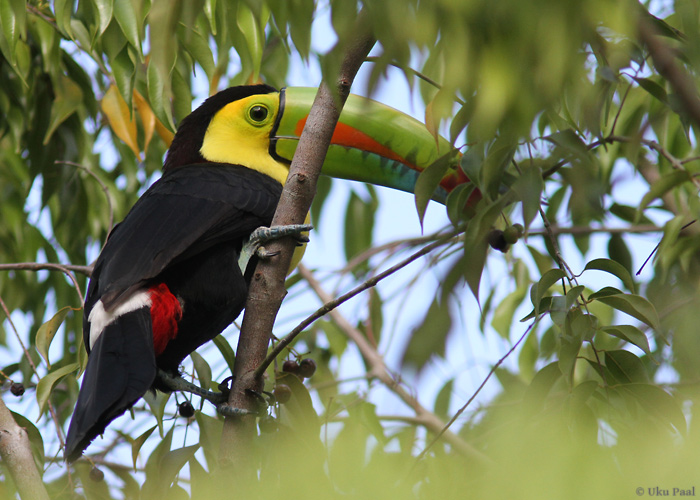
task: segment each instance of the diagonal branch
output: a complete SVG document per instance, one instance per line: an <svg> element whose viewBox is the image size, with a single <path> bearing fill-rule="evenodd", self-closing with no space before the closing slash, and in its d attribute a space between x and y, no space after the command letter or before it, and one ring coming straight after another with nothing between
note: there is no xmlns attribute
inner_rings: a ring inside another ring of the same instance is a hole
<svg viewBox="0 0 700 500"><path fill-rule="evenodd" d="M422 404L402 386L390 372L380 353L376 350L359 330L353 327L337 309L332 309L329 314L342 331L355 343L369 368L368 372L369 378L377 379L396 395L414 411L419 422L438 437L442 438L463 454L484 463L491 462L489 458L450 430L441 419L421 405ZM332 297L325 291L309 270L300 265L299 271L303 277L309 284L321 301L325 303L332 301Z"/></svg>
<svg viewBox="0 0 700 500"><path fill-rule="evenodd" d="M356 24L355 37L347 47L335 84L335 89L329 87L325 81L321 84L300 139L272 225L300 224L304 222L316 190L316 184L334 129L356 73L375 43L365 11L359 14ZM262 379L254 376L255 369L265 358L275 318L286 292L284 285L286 274L291 262L295 242L288 238L269 244L268 251L279 252L278 257L258 263L250 287L237 350L234 375L235 381L230 392L229 405L236 408L253 409L254 402L246 395L247 390L262 390ZM225 466L233 464L244 468L250 448L250 442L255 432L255 422L252 417L226 418L220 450L220 463Z"/></svg>
<svg viewBox="0 0 700 500"><path fill-rule="evenodd" d="M657 70L669 83L683 103L683 107L696 124L696 126L700 126L700 97L693 80L683 67L677 63L676 56L671 48L663 42L648 17L642 16L638 25L639 37L647 47Z"/></svg>
<svg viewBox="0 0 700 500"><path fill-rule="evenodd" d="M284 349L303 331L314 322L339 306L343 303L362 292L377 285L380 281L400 270L419 258L429 253L433 250L441 246L446 244L461 231L457 230L447 234L393 266L367 280L341 296L329 301L326 301L323 306L305 319L286 336L280 340L268 354L264 361L258 366L255 372L255 377L261 377L265 370ZM304 277L310 276L310 272L303 265L299 265L299 269Z"/></svg>

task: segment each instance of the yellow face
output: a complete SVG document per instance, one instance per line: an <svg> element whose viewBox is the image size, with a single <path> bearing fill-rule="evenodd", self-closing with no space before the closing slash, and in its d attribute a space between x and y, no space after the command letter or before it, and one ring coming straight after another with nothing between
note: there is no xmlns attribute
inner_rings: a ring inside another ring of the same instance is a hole
<svg viewBox="0 0 700 500"><path fill-rule="evenodd" d="M212 119L204 136L200 152L205 159L215 162L238 164L258 171L275 179L284 185L289 171L288 166L272 158L269 153L269 137L279 109L279 93L256 95L229 103L217 112Z"/></svg>

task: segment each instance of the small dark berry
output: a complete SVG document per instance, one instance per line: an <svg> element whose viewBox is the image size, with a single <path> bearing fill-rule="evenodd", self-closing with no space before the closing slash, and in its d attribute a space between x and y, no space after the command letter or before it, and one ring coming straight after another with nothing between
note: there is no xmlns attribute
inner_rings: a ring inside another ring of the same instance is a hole
<svg viewBox="0 0 700 500"><path fill-rule="evenodd" d="M296 361L292 360L286 360L283 364L283 372L292 373L296 373L298 372L300 367L298 363Z"/></svg>
<svg viewBox="0 0 700 500"><path fill-rule="evenodd" d="M505 253L510 246L503 236L503 230L495 229L490 231L487 237L489 245L494 249Z"/></svg>
<svg viewBox="0 0 700 500"><path fill-rule="evenodd" d="M188 401L184 401L178 405L178 411L180 415L185 418L190 418L194 416L195 410L192 404Z"/></svg>
<svg viewBox="0 0 700 500"><path fill-rule="evenodd" d="M291 397L292 393L291 389L288 385L284 384L277 384L273 390L273 394L276 400L277 401L282 404L288 402Z"/></svg>
<svg viewBox="0 0 700 500"><path fill-rule="evenodd" d="M10 390L13 395L18 397L23 395L25 391L23 384L14 382L12 382L10 388Z"/></svg>
<svg viewBox="0 0 700 500"><path fill-rule="evenodd" d="M96 482L100 482L104 480L104 473L99 468L95 467L93 467L90 471L89 476L92 481Z"/></svg>
<svg viewBox="0 0 700 500"><path fill-rule="evenodd" d="M305 378L309 378L313 376L316 370L316 364L313 359L306 358L301 360L299 370L299 375Z"/></svg>

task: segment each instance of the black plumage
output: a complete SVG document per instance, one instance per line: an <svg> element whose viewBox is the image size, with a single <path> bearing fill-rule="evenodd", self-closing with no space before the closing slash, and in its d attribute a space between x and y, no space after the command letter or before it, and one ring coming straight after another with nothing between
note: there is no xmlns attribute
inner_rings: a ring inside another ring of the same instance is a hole
<svg viewBox="0 0 700 500"><path fill-rule="evenodd" d="M130 407L147 391L157 385L156 367L175 373L185 357L199 346L215 337L239 315L245 303L249 278L244 277L238 265L238 257L243 243L254 229L270 224L282 190L279 181L241 165L206 162L199 151L208 125L215 112L231 101L255 94L275 91L266 85L230 88L212 97L185 119L179 128L165 162L163 176L144 193L123 221L114 228L94 266L84 308L84 337L90 356L67 438L65 456L70 461L77 459L92 440L104 431L107 424ZM91 313L98 303L108 312L114 311L139 293L164 283L180 305L181 315L177 324L177 336L169 341L161 353L155 352L150 307L146 305L124 313L106 326L90 350Z"/></svg>

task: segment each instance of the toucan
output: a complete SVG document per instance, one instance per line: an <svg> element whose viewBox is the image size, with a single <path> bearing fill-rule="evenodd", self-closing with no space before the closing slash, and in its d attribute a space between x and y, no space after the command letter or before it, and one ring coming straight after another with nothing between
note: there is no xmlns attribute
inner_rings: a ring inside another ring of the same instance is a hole
<svg viewBox="0 0 700 500"><path fill-rule="evenodd" d="M222 332L242 312L256 256L242 270L237 263L244 243L255 229L271 223L301 133L316 89L285 88L280 91L266 85L231 87L212 96L181 121L164 161L161 177L139 199L121 223L112 229L92 271L84 305L83 334L88 360L66 441L65 458L72 463L112 420L121 415L149 390L163 388L157 373L177 374L184 357ZM452 148L446 140L432 135L421 122L378 102L351 95L338 122L322 172L331 176L373 183L411 192L420 172ZM468 180L458 165L447 172L434 196L442 201L450 190Z"/></svg>

